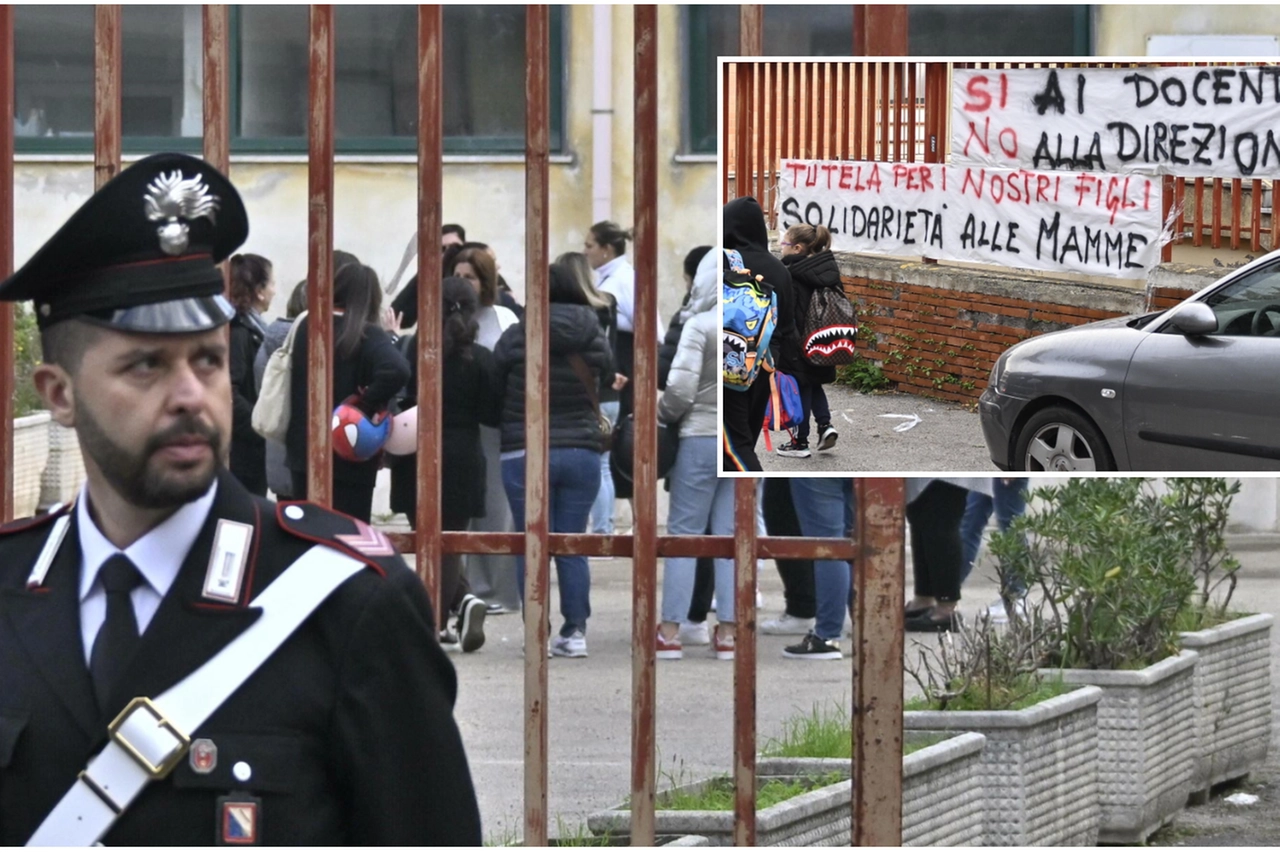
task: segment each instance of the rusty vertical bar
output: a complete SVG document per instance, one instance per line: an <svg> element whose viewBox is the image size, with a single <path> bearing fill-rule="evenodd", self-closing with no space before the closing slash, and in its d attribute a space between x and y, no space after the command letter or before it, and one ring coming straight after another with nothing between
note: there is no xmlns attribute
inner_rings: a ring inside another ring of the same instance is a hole
<svg viewBox="0 0 1280 853"><path fill-rule="evenodd" d="M1204 201L1204 185L1205 179L1201 177L1194 178L1195 214L1192 230L1192 244L1197 247L1201 247L1203 243Z"/></svg>
<svg viewBox="0 0 1280 853"><path fill-rule="evenodd" d="M1221 240L1223 205L1223 180L1215 177L1212 181L1212 205L1211 236L1211 247L1217 249L1221 247Z"/></svg>
<svg viewBox="0 0 1280 853"><path fill-rule="evenodd" d="M756 514L756 479L740 477L735 483L736 544L735 549L735 599L734 608L736 623L734 669L734 740L733 759L735 794L734 846L753 847L757 844L755 800L756 796L756 673L755 598L757 543Z"/></svg>
<svg viewBox="0 0 1280 853"><path fill-rule="evenodd" d="M1168 222L1174 207L1174 192L1173 179L1169 176L1163 176L1161 183L1161 214L1162 222ZM1173 241L1161 246L1161 262L1166 263L1172 260ZM1176 227L1172 233L1177 234Z"/></svg>
<svg viewBox="0 0 1280 853"><path fill-rule="evenodd" d="M825 63L814 63L812 67L813 78L813 94L810 100L812 105L813 117L813 130L812 134L815 159L830 159L825 150L825 135L827 107L825 84Z"/></svg>
<svg viewBox="0 0 1280 853"><path fill-rule="evenodd" d="M850 160L850 137L852 98L852 63L842 62L838 66L839 71L838 75L839 89L838 103L840 104L840 117L838 158L842 160Z"/></svg>
<svg viewBox="0 0 1280 853"><path fill-rule="evenodd" d="M1250 251L1257 252L1261 250L1260 234L1261 224L1262 181L1254 178L1251 182L1250 231Z"/></svg>
<svg viewBox="0 0 1280 853"><path fill-rule="evenodd" d="M14 124L11 118L14 114L14 5L4 3L0 8L0 119L0 193L0 281L12 274L14 263ZM15 508L13 491L14 483L14 442L13 419L15 408L16 379L15 302L0 303L0 525L13 519Z"/></svg>
<svg viewBox="0 0 1280 853"><path fill-rule="evenodd" d="M418 419L417 454L416 567L434 606L437 626L444 627L449 605L441 599L442 560L440 494L442 435L442 381L441 269L436 251L442 226L443 139L442 118L442 6L421 4L417 9L418 109L418 313L417 352L417 372L419 413L431 413Z"/></svg>
<svg viewBox="0 0 1280 853"><path fill-rule="evenodd" d="M865 96L864 75L865 67L860 63L851 63L850 76L850 100L852 107L852 156L854 160L863 160L865 152L864 145L864 129L865 117L863 100ZM862 7L857 6L855 12Z"/></svg>
<svg viewBox="0 0 1280 853"><path fill-rule="evenodd" d="M635 414L633 566L632 639L632 710L631 845L651 847L655 844L654 800L656 755L655 736L656 678L655 674L657 541L657 375L656 350L659 333L657 323L658 233L658 127L657 6L649 4L634 6L634 124L635 130L634 179L635 347L634 352Z"/></svg>
<svg viewBox="0 0 1280 853"><path fill-rule="evenodd" d="M853 622L853 727L852 844L859 846L896 847L902 845L902 746L904 553L905 480L898 478L855 480L858 558L854 575L855 615Z"/></svg>
<svg viewBox="0 0 1280 853"><path fill-rule="evenodd" d="M766 126L764 122L765 72L767 67L762 63L756 63L753 69L752 118L750 125L752 130L751 139L754 147L753 160L755 167L752 195L758 200L762 208L767 210L764 191L766 182L766 162L764 158L763 136Z"/></svg>
<svg viewBox="0 0 1280 853"><path fill-rule="evenodd" d="M865 55L865 40L863 34L865 30L865 5L855 3L852 7L852 33L851 55Z"/></svg>
<svg viewBox="0 0 1280 853"><path fill-rule="evenodd" d="M882 161L890 161L890 133L891 121L890 106L891 94L890 65L886 63L877 63L874 68L879 77L879 85L878 90L879 102L880 144L875 159Z"/></svg>
<svg viewBox="0 0 1280 853"><path fill-rule="evenodd" d="M202 7L202 40L203 62L202 103L203 153L205 161L225 175L230 175L229 54L229 5L207 5ZM224 262L221 266L224 279L224 289L229 295L230 281L230 265Z"/></svg>
<svg viewBox="0 0 1280 853"><path fill-rule="evenodd" d="M739 62L734 64L735 105L734 116L734 144L735 152L733 197L742 197L750 194L750 181L751 177L749 128L750 118L751 68L749 64Z"/></svg>
<svg viewBox="0 0 1280 853"><path fill-rule="evenodd" d="M549 87L549 7L545 5L526 6L526 191L525 226L526 248L526 406L525 615L525 763L525 845L546 847L548 838L547 809L548 758L547 753L547 667L549 567L548 533L549 473L549 308L548 291L549 141L550 108Z"/></svg>
<svg viewBox="0 0 1280 853"><path fill-rule="evenodd" d="M1243 183L1240 178L1233 178L1231 182L1231 213L1230 244L1231 250L1238 250L1240 246L1240 239L1242 228L1242 191Z"/></svg>
<svg viewBox="0 0 1280 853"><path fill-rule="evenodd" d="M333 407L332 394L333 299L334 103L334 11L332 5L311 5L309 19L308 208L308 285L307 350L308 424L307 494L309 499L325 506L331 505L332 479L331 419Z"/></svg>
<svg viewBox="0 0 1280 853"><path fill-rule="evenodd" d="M737 151L730 145L728 135L732 127L730 104L733 96L731 89L731 64L722 62L719 67L720 75L720 124L717 137L720 159L723 165L721 171L722 205L730 201L729 186L729 175L731 170L736 170L736 165L731 158Z"/></svg>
<svg viewBox="0 0 1280 853"><path fill-rule="evenodd" d="M770 228L777 228L776 203L776 176L780 171L780 167L777 148L777 91L779 63L774 62L765 66L765 80L766 94L764 105L766 113L764 127L765 139L766 189L767 201L762 201L769 216Z"/></svg>
<svg viewBox="0 0 1280 853"><path fill-rule="evenodd" d="M202 7L203 75L203 154L206 161L224 174L230 173L229 63L229 5L207 5Z"/></svg>
<svg viewBox="0 0 1280 853"><path fill-rule="evenodd" d="M1184 242L1183 232L1190 224L1185 205L1186 199L1186 178L1176 177L1174 181L1174 207L1177 212L1173 226L1173 244L1176 245Z"/></svg>
<svg viewBox="0 0 1280 853"><path fill-rule="evenodd" d="M95 190L102 186L119 172L121 161L122 27L122 7L118 5L96 5L95 10L94 60L94 168Z"/></svg>
<svg viewBox="0 0 1280 853"><path fill-rule="evenodd" d="M739 40L739 55L755 57L763 54L763 18L764 10L762 5L745 5L740 5Z"/></svg>
<svg viewBox="0 0 1280 853"><path fill-rule="evenodd" d="M904 57L909 55L908 28L908 5L872 5L861 6L861 46L853 52L857 55L870 56L893 56ZM855 23L859 18L858 7L855 8ZM855 32L859 32L859 27L855 24Z"/></svg>
<svg viewBox="0 0 1280 853"><path fill-rule="evenodd" d="M908 128L907 133L908 138L907 147L907 160L914 163L917 159L917 87L918 65L914 63L908 63L904 65L907 75L907 124Z"/></svg>

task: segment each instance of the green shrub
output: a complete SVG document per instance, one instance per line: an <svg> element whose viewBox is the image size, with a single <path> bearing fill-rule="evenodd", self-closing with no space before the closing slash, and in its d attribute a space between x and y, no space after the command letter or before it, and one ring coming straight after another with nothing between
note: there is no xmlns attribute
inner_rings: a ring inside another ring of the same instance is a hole
<svg viewBox="0 0 1280 853"><path fill-rule="evenodd" d="M43 409L43 404L32 383L32 373L42 359L39 335L35 315L23 305L19 305L15 312L15 413L15 417L22 417Z"/></svg>
<svg viewBox="0 0 1280 853"><path fill-rule="evenodd" d="M664 810L687 810L732 811L735 806L735 792L733 778L726 776L712 778L699 792L673 790L659 794L657 808ZM834 772L826 775L793 779L767 779L758 784L756 794L756 809L761 810L797 796L801 794L846 780L847 774Z"/></svg>
<svg viewBox="0 0 1280 853"><path fill-rule="evenodd" d="M1170 491L1162 498L1178 522L1186 528L1191 544L1188 560L1188 569L1195 578L1197 588L1193 595L1192 606L1185 614L1180 627L1184 630L1200 630L1228 620L1237 615L1227 611L1237 583L1236 574L1241 565L1227 548L1225 537L1231 503L1242 487L1238 479L1230 482L1222 478L1171 478L1166 481Z"/></svg>
<svg viewBox="0 0 1280 853"><path fill-rule="evenodd" d="M836 372L836 384L849 386L862 393L867 393L888 387L889 382L878 363L858 356L854 361L848 364L838 366Z"/></svg>
<svg viewBox="0 0 1280 853"><path fill-rule="evenodd" d="M1150 489L1148 480L1132 478L1077 478L1032 491L1030 499L1041 507L1016 520L1008 531L993 536L991 551L999 561L1002 578L1016 572L1040 595L1051 637L1046 646L1045 664L1067 668L1110 669L1142 668L1177 652L1179 615L1185 610L1197 583L1186 562L1193 549L1191 528L1179 518L1178 502L1164 500Z"/></svg>

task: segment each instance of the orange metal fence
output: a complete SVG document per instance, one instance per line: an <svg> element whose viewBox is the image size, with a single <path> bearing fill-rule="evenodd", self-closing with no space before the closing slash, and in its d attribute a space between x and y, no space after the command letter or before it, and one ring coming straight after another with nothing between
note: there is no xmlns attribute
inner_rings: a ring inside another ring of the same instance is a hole
<svg viewBox="0 0 1280 853"><path fill-rule="evenodd" d="M721 175L723 200L743 194L755 195L770 218L770 227L776 227L776 189L780 161L789 158L811 159L943 162L949 150L950 68L1011 68L1015 63L971 63L838 61L768 61L723 64L724 167ZM1280 219L1273 214L1275 180L1182 178L1174 176L1164 180L1164 211L1179 211L1173 223L1173 241L1164 247L1163 261L1171 260L1172 246L1184 244L1265 252L1280 246ZM1116 62L1068 63L1059 67L1120 67Z"/></svg>

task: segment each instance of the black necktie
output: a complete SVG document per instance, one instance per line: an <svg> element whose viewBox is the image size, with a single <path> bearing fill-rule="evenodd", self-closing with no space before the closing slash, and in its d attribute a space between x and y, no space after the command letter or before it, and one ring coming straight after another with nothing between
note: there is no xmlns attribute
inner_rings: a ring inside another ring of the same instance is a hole
<svg viewBox="0 0 1280 853"><path fill-rule="evenodd" d="M133 562L123 554L116 554L107 560L98 573L106 593L106 618L94 642L90 657L90 669L100 710L107 713L112 689L131 660L139 640L139 633L130 595L131 591L143 580Z"/></svg>

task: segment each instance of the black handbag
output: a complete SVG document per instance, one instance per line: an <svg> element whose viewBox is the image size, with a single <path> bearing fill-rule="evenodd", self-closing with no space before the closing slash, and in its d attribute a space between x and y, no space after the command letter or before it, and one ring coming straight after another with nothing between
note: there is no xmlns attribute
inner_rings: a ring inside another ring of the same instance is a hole
<svg viewBox="0 0 1280 853"><path fill-rule="evenodd" d="M615 477L629 483L633 481L635 427L634 422L634 414L630 413L614 428L610 465ZM667 477L676 460L679 446L679 425L667 425L659 422L657 438L657 478L661 480Z"/></svg>

